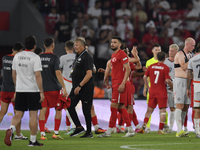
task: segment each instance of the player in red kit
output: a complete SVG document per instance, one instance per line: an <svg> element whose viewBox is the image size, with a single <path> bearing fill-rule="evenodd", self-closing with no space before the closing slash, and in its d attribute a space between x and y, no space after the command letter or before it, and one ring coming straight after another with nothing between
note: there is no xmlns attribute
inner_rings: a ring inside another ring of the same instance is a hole
<svg viewBox="0 0 200 150"><path fill-rule="evenodd" d="M116 36L112 38L111 43L111 49L114 51L111 57L111 61L112 79L112 95L111 106L110 111L111 109L111 114L109 122L109 126L106 132L98 136L99 137L109 137L111 136L112 128L115 126L117 117L117 112L121 113L123 118L124 118L126 125L127 123L128 133L123 137L130 137L135 135L133 128L132 128L128 113L124 105L127 98L127 91L126 82L129 76L130 72L130 67L128 62L128 58L125 52L122 50L120 48L122 44L122 40L120 37L116 37ZM107 82L109 77L110 69L106 69L106 71L104 77L104 82Z"/></svg>
<svg viewBox="0 0 200 150"><path fill-rule="evenodd" d="M148 106L146 114L145 113L144 123L142 127L139 132L142 133L144 133L145 128L151 114L153 113L154 109L158 103L158 105L160 110L160 122L159 127L158 134L165 134L165 132L163 130L164 125L166 116L167 98L166 82L170 87L172 89L174 88L170 79L169 72L170 71L168 66L167 66L163 63L165 59L165 54L164 52L160 52L157 54L158 62L159 63L152 64L147 70L143 78L146 85L150 93ZM148 84L147 77L150 77L151 87L149 88Z"/></svg>

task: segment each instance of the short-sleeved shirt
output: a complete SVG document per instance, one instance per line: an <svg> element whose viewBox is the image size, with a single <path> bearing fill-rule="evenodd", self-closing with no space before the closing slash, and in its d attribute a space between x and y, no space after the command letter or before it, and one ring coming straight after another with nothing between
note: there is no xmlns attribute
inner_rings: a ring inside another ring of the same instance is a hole
<svg viewBox="0 0 200 150"><path fill-rule="evenodd" d="M170 79L169 72L169 67L162 63L158 63L160 62L156 63L150 66L145 73L146 76L149 77L150 77L151 86L149 90L149 95L150 93L151 97L165 98L167 97L167 93L165 80L168 79Z"/></svg>
<svg viewBox="0 0 200 150"><path fill-rule="evenodd" d="M8 54L10 55L6 55L2 58L2 62L3 78L1 91L8 92L15 92L15 89L12 77L12 64L14 56L15 55L12 55Z"/></svg>
<svg viewBox="0 0 200 150"><path fill-rule="evenodd" d="M168 66L170 70L169 76L170 74L171 79L174 79L175 77L174 63L174 61L170 61L169 58L166 58L164 62L164 64Z"/></svg>
<svg viewBox="0 0 200 150"><path fill-rule="evenodd" d="M125 69L123 68L123 64L128 63L128 58L126 54L123 50L119 50L116 54L114 52L111 57L111 62L112 78L112 86L114 87L118 87L121 83L123 80L125 72Z"/></svg>
<svg viewBox="0 0 200 150"><path fill-rule="evenodd" d="M72 81L71 76L71 74L72 66L76 56L74 53L68 53L70 54L66 54L60 57L60 64L59 66L62 70L62 74L64 78L70 81Z"/></svg>
<svg viewBox="0 0 200 150"><path fill-rule="evenodd" d="M192 70L193 72L193 81L195 82L196 81L200 81L200 55L199 54L195 56L189 60L188 66L188 70Z"/></svg>
<svg viewBox="0 0 200 150"><path fill-rule="evenodd" d="M35 72L40 71L42 71L42 68L40 58L38 55L33 52L29 50L25 50L25 51L20 52L15 55L13 60L12 69L15 70L16 70L16 92L39 92L39 91L36 80L35 76Z"/></svg>
<svg viewBox="0 0 200 150"><path fill-rule="evenodd" d="M91 55L85 50L83 51L79 54L76 55L76 58L73 64L73 72L71 73L72 77L72 84L73 88L77 87L83 79L85 76L87 71L89 70L93 71L93 59ZM93 75L89 80L83 87L83 88L89 86L87 85L92 85L94 84L93 79Z"/></svg>
<svg viewBox="0 0 200 150"><path fill-rule="evenodd" d="M72 28L70 24L66 22L67 23L63 23L59 22L57 23L56 23L55 27L55 31L58 31L58 38L59 42L65 42L69 40L70 40L71 36L71 32ZM67 35L66 33L67 31Z"/></svg>
<svg viewBox="0 0 200 150"><path fill-rule="evenodd" d="M44 53L40 55L40 57L42 65L43 71L40 73L42 73L43 85L43 90L46 91L57 91L61 89L61 86L56 76L56 75L55 71L60 70L59 66L60 62L59 57L56 55L52 53Z"/></svg>

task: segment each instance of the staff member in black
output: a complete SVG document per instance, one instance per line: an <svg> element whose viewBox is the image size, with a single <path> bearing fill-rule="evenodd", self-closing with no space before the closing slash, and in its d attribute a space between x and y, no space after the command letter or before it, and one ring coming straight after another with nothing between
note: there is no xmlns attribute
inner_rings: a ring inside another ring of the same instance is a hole
<svg viewBox="0 0 200 150"><path fill-rule="evenodd" d="M69 137L73 137L85 132L85 131L80 122L76 112L75 108L79 101L80 100L82 101L82 105L83 115L84 113L87 128L86 133L82 136L79 138L91 138L94 136L91 132L91 108L93 100L93 97L94 85L92 72L93 68L93 59L91 55L87 52L85 48L86 44L85 39L81 37L79 37L75 40L74 47L76 54L77 52L76 58L73 64L73 67L71 72L72 78L72 88L71 92L69 96L71 99L71 105L68 109L70 115L72 119L76 126L76 128L74 132Z"/></svg>

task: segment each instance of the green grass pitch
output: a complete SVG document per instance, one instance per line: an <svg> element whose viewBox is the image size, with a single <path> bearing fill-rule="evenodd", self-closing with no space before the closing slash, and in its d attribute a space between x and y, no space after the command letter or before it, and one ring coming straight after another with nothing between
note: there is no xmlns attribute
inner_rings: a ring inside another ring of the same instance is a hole
<svg viewBox="0 0 200 150"><path fill-rule="evenodd" d="M116 133L111 135L113 136L104 138L98 138L96 134L93 134L95 138L90 138L84 139L80 138L79 139L80 135L75 137L70 138L69 135L64 135L65 131L59 131L60 135L65 139L63 140L58 140L52 139L52 133L46 133L48 140L45 141L39 140L40 136L39 132L37 135L37 140L45 145L42 147L27 147L28 142L27 140L21 141L13 140L12 146L7 146L4 144L5 130L0 130L0 150L30 150L28 149L35 150L128 150L132 149L137 150L192 150L196 149L196 150L200 149L200 139L196 138L194 132L190 132L188 135L192 137L185 137L179 138L175 137L175 131L173 134L169 134L161 135L156 133L158 132L152 132L148 134L137 134L133 137L130 137L124 138L125 133ZM22 132L25 136L29 137L30 131L22 131Z"/></svg>

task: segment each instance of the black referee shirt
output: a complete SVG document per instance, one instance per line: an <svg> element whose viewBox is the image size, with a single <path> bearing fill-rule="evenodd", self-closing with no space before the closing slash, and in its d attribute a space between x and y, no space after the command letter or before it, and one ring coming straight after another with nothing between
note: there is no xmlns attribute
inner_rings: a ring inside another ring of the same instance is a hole
<svg viewBox="0 0 200 150"><path fill-rule="evenodd" d="M85 50L79 55L77 53L76 58L73 64L72 81L72 85L74 88L78 86L85 76L86 75L86 71L89 70L93 71L93 59L91 55ZM83 87L87 86L92 85L94 84L93 79L93 75L89 80Z"/></svg>

